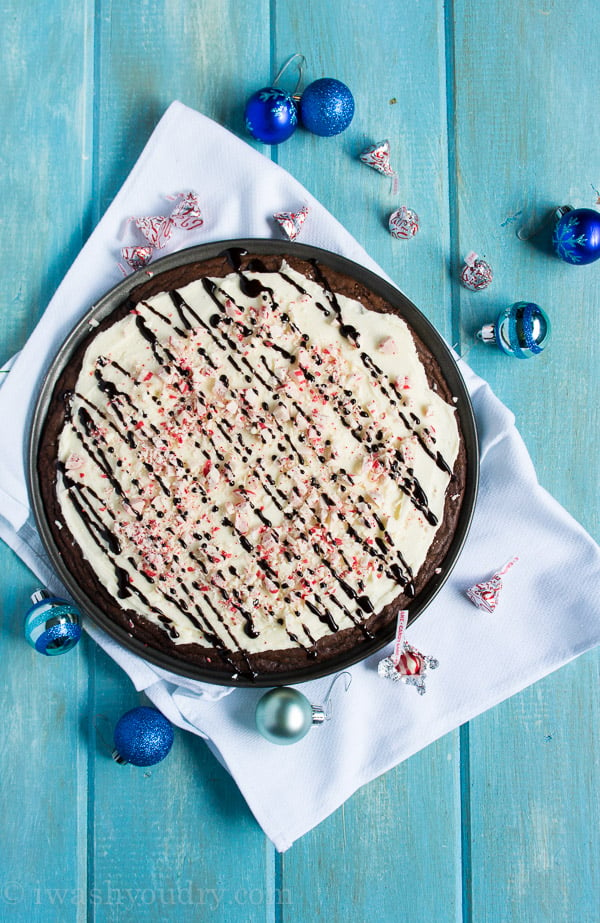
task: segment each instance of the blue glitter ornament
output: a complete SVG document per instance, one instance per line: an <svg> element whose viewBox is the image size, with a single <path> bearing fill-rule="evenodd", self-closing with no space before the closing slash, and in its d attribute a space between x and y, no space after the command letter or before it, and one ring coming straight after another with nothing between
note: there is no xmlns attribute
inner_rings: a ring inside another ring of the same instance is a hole
<svg viewBox="0 0 600 923"><path fill-rule="evenodd" d="M350 125L355 111L355 103L351 92L345 84L338 80L331 78L321 78L310 84L302 94L299 105L302 124L309 131L320 136L331 136L339 134Z"/></svg>
<svg viewBox="0 0 600 923"><path fill-rule="evenodd" d="M552 240L553 246L558 257L568 263L576 265L583 265L591 263L600 258L600 214L593 209L585 208L575 209L569 206L564 206L556 210L557 221L554 228Z"/></svg>
<svg viewBox="0 0 600 923"><path fill-rule="evenodd" d="M26 639L35 650L47 656L54 656L65 653L75 646L81 637L82 631L79 612L71 603L66 600L54 597L45 589L38 589L31 596L32 606L26 614L24 628Z"/></svg>
<svg viewBox="0 0 600 923"><path fill-rule="evenodd" d="M245 118L246 128L253 137L260 141L270 144L278 144L288 139L296 129L298 122L296 105L291 95L275 87L266 87L257 91L248 99L245 109Z"/></svg>
<svg viewBox="0 0 600 923"><path fill-rule="evenodd" d="M130 763L137 766L151 766L163 760L168 754L172 746L174 738L173 726L156 708L144 706L139 706L125 713L118 721L114 731L114 742L115 748L112 754L113 759L120 764Z"/></svg>
<svg viewBox="0 0 600 923"><path fill-rule="evenodd" d="M522 359L530 358L541 353L547 345L551 334L550 320L544 311L535 303L521 301L514 304L499 314L494 324L485 324L477 334L477 337L486 343L492 343L498 346L505 354Z"/></svg>

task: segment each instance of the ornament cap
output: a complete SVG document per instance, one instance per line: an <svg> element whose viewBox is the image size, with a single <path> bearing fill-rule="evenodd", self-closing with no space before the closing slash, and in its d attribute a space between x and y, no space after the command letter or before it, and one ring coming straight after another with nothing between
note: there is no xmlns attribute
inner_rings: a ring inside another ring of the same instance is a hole
<svg viewBox="0 0 600 923"><path fill-rule="evenodd" d="M51 594L46 588L40 587L33 592L30 597L32 605L36 605L41 602L45 599L51 598Z"/></svg>
<svg viewBox="0 0 600 923"><path fill-rule="evenodd" d="M554 210L553 217L555 222L559 221L564 215L574 210L574 206L566 204L558 207Z"/></svg>
<svg viewBox="0 0 600 923"><path fill-rule="evenodd" d="M120 765L127 765L128 761L122 756L116 748L112 752L112 759Z"/></svg>
<svg viewBox="0 0 600 923"><path fill-rule="evenodd" d="M321 706L316 706L312 706L312 724L315 725L321 724L327 720L327 716L325 708Z"/></svg>
<svg viewBox="0 0 600 923"><path fill-rule="evenodd" d="M495 329L495 324L488 323L483 325L481 329L476 333L477 338L486 343L494 343L497 341Z"/></svg>

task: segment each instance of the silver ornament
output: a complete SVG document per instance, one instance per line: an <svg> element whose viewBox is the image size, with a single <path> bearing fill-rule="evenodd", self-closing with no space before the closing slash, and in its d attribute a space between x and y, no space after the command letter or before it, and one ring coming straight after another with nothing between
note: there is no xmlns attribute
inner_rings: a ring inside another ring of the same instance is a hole
<svg viewBox="0 0 600 923"><path fill-rule="evenodd" d="M262 697L257 704L255 716L258 731L263 737L273 743L287 746L300 740L307 734L315 719L313 708L306 697L295 689L287 687L274 688ZM316 720L321 721L324 716L318 716Z"/></svg>
<svg viewBox="0 0 600 923"><path fill-rule="evenodd" d="M346 672L336 676L329 688L324 706L313 706L302 692L290 687L279 687L272 689L260 698L256 706L255 719L257 730L267 741L280 745L290 745L304 738L312 726L330 719L332 715L330 696L334 685L341 676L346 676L345 688L347 692L351 681L351 675Z"/></svg>

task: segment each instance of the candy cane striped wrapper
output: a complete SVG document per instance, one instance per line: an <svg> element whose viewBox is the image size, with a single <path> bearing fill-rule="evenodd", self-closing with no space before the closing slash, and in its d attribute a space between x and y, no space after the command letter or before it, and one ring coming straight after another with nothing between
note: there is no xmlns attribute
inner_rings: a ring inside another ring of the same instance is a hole
<svg viewBox="0 0 600 923"><path fill-rule="evenodd" d="M278 213L273 216L275 221L277 222L290 241L294 241L300 233L309 211L307 206L303 206L298 212L288 212Z"/></svg>
<svg viewBox="0 0 600 923"><path fill-rule="evenodd" d="M490 613L494 612L498 604L503 585L503 577L512 566L519 560L516 556L510 560L497 572L488 580L474 585L468 588L466 592L467 597L481 610Z"/></svg>

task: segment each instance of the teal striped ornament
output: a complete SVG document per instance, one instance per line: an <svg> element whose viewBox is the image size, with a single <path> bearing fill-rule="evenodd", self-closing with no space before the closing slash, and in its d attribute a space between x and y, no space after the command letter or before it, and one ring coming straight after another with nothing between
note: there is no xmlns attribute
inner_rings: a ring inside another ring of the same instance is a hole
<svg viewBox="0 0 600 923"><path fill-rule="evenodd" d="M47 656L54 656L65 653L74 647L80 639L82 631L79 611L68 601L60 598L51 596L45 589L39 589L32 594L31 599L33 605L26 614L24 628L26 640L37 652Z"/></svg>

